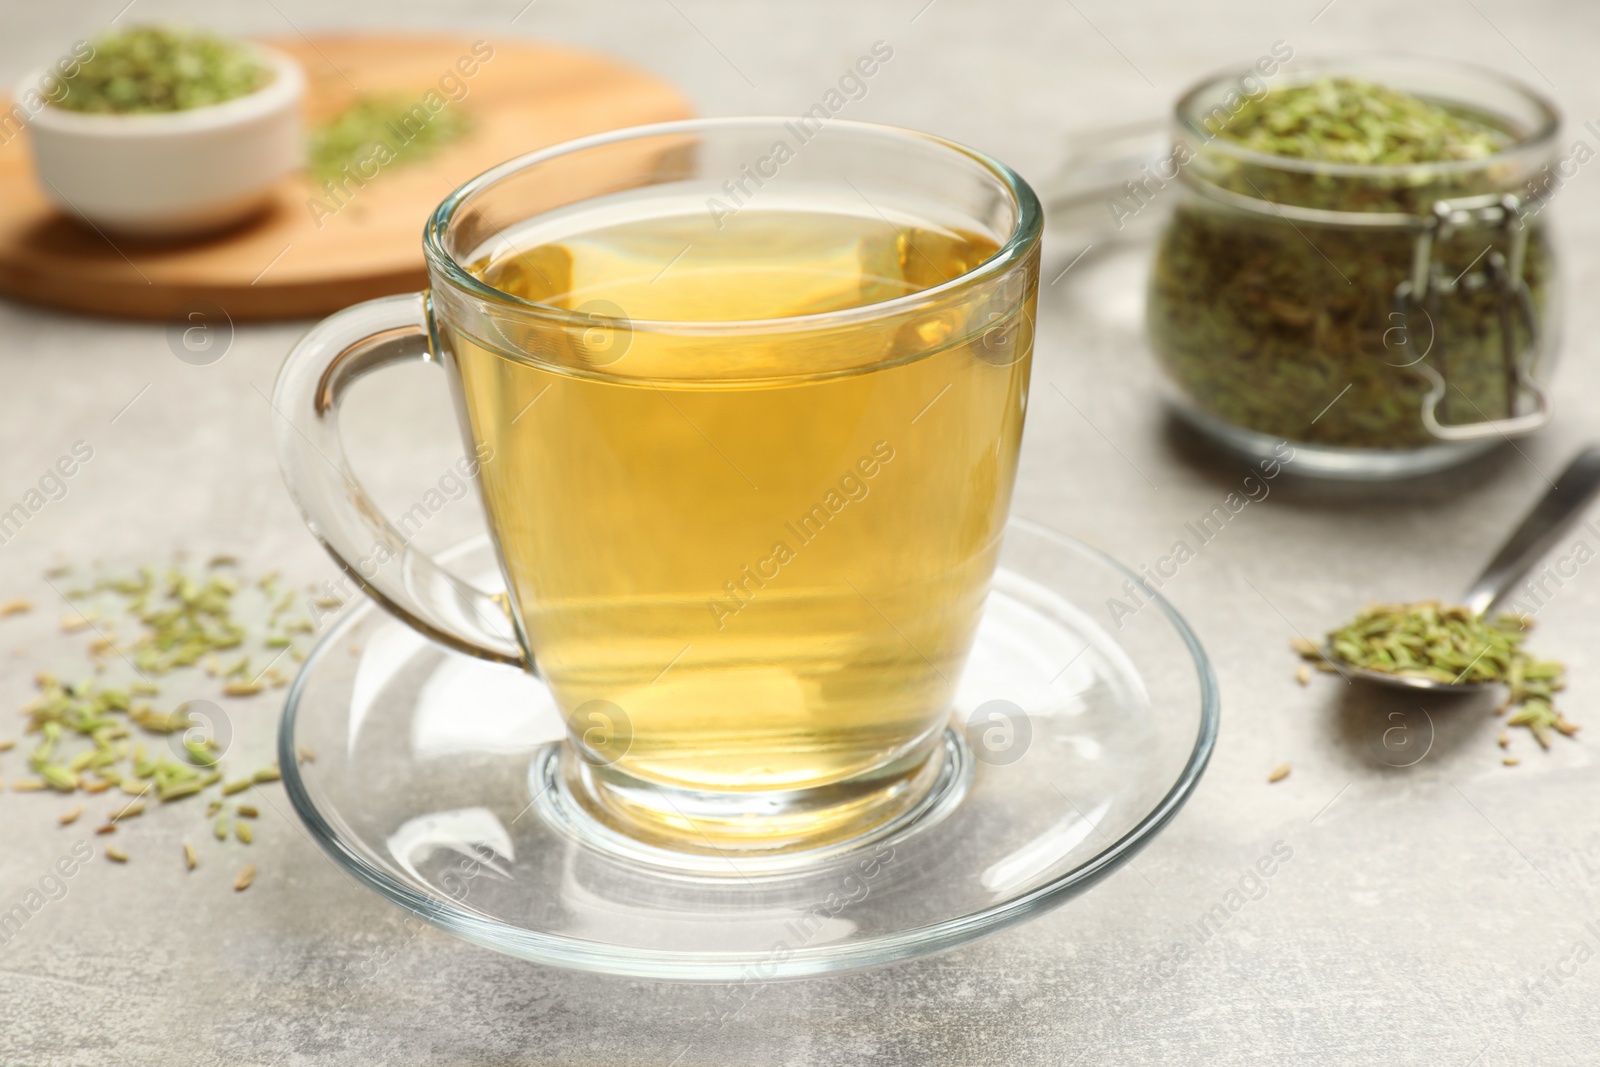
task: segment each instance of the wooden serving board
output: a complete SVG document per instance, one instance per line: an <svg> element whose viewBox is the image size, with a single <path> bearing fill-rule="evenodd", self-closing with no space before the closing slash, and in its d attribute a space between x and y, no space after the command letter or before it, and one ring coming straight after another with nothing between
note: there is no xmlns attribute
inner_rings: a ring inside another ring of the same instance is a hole
<svg viewBox="0 0 1600 1067"><path fill-rule="evenodd" d="M468 88L465 98L446 106L467 113L470 131L429 157L384 167L334 214L312 209L310 200L333 206L304 173L284 180L266 214L229 232L185 244L155 244L100 233L56 209L38 190L26 136L0 146L0 293L56 308L142 319L170 319L200 299L220 305L234 321L318 317L362 300L426 286L420 236L427 215L453 188L494 165L543 146L614 128L690 117L692 108L678 90L655 76L603 57L528 41L488 40L494 55L463 78L456 61L473 55L474 38L360 35L270 40L266 43L298 58L307 72L307 126L342 110L360 93L420 98L449 72Z"/></svg>

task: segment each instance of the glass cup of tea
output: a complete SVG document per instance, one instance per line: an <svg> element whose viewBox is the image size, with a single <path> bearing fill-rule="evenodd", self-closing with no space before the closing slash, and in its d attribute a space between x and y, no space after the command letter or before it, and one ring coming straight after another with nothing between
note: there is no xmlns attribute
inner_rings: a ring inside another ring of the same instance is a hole
<svg viewBox="0 0 1600 1067"><path fill-rule="evenodd" d="M277 445L286 480L315 535L372 597L423 634L459 651L528 670L547 683L568 724L552 788L594 842L622 841L665 854L794 857L880 838L924 811L949 758L947 720L993 573L1009 508L1029 387L1042 215L1033 192L1012 170L982 154L930 135L849 121L704 119L615 131L535 152L486 172L445 199L424 228L430 291L364 302L323 320L290 353L276 386ZM410 545L416 516L384 517L352 475L338 436L339 403L354 380L411 360L437 362L445 372L505 583L504 595L474 589Z"/></svg>

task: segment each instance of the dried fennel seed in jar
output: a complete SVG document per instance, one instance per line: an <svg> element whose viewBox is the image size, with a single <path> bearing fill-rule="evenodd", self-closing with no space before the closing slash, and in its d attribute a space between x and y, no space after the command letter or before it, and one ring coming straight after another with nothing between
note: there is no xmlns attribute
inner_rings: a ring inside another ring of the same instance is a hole
<svg viewBox="0 0 1600 1067"><path fill-rule="evenodd" d="M1508 232L1476 224L1434 243L1435 276L1462 283L1440 298L1437 313L1396 315L1395 288L1410 276L1416 240L1410 231L1292 221L1275 214L1274 204L1344 212L1429 214L1438 200L1515 191L1527 172L1498 154L1518 143L1518 133L1498 119L1355 78L1325 78L1269 91L1230 117L1204 121L1207 133L1184 174L1192 185L1245 197L1263 209L1252 213L1186 189L1161 239L1150 283L1147 320L1152 346L1170 376L1199 410L1234 426L1295 441L1343 447L1405 449L1437 443L1420 418L1427 382L1410 364L1427 351L1451 383L1438 414L1446 425L1509 417L1500 299L1485 270L1491 249L1510 256ZM1528 226L1523 274L1538 318L1545 316L1554 268L1543 224L1525 219L1510 224ZM1531 342L1524 325L1512 320L1516 352Z"/></svg>
<svg viewBox="0 0 1600 1067"><path fill-rule="evenodd" d="M1542 748L1549 748L1554 732L1570 737L1580 729L1554 707L1555 693L1565 688L1565 669L1562 663L1535 658L1522 647L1533 624L1528 616L1504 613L1488 619L1462 607L1427 601L1419 603L1372 605L1351 622L1327 634L1328 647L1343 661L1368 670L1449 683L1499 683L1508 686L1508 699L1495 710L1497 715L1509 712L1508 725L1526 727ZM1304 658L1324 670L1336 670L1317 645L1298 639L1293 647Z"/></svg>

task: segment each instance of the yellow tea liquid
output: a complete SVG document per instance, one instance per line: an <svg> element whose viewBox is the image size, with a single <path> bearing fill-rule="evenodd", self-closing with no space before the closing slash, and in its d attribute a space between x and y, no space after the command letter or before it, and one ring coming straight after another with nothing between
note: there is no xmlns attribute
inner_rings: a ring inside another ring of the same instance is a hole
<svg viewBox="0 0 1600 1067"><path fill-rule="evenodd" d="M694 323L782 319L855 308L927 289L974 268L997 250L989 237L884 216L860 206L746 208L717 224L700 204L650 214L568 218L504 241L472 268L489 285L530 301L597 315L587 327L544 323L499 327L497 338L449 337L472 434L493 450L479 477L523 632L579 743L614 778L687 791L785 791L852 783L822 819L842 823L893 792L937 748L991 576L1010 503L1031 355L1031 292L1009 312L972 308L826 330L778 330L760 322L712 334ZM688 810L663 833L705 834Z"/></svg>

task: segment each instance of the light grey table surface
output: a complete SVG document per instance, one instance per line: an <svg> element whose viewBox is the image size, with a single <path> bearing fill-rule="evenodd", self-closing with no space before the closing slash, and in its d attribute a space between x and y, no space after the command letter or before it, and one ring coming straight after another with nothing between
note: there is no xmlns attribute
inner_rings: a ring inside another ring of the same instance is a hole
<svg viewBox="0 0 1600 1067"><path fill-rule="evenodd" d="M1224 699L1221 742L1198 794L1136 863L1049 916L946 955L859 975L763 988L723 1025L727 988L590 977L509 960L414 923L333 867L273 791L253 855L262 873L249 893L229 892L223 863L183 877L174 850L188 823L163 810L122 834L133 864L92 863L0 949L0 1064L521 1064L1098 1063L1581 1064L1600 1060L1600 1024L1590 1006L1600 984L1600 837L1600 774L1592 755L1600 725L1600 570L1581 569L1541 612L1540 647L1573 665L1566 708L1590 729L1546 755L1519 736L1520 767L1504 768L1483 706L1436 710L1429 755L1402 770L1375 756L1395 705L1322 676L1301 689L1285 644L1296 629L1314 633L1369 599L1451 595L1461 588L1600 416L1595 301L1600 180L1585 168L1560 197L1568 301L1555 426L1452 475L1375 490L1278 480L1166 587L1213 655ZM1599 111L1600 7L1560 2L1317 0L1246 4L821 0L787 5L711 0L532 0L197 3L138 0L124 20L181 18L255 34L369 25L536 35L617 54L681 83L706 114L801 112L877 38L896 52L852 115L934 131L988 150L1039 182L1050 176L1074 130L1158 114L1190 80L1288 41L1298 53L1406 48L1494 65L1548 92L1567 110L1569 143ZM95 457L0 553L0 595L38 598L42 610L0 622L0 704L22 705L34 672L79 645L58 633L40 573L57 560L142 560L225 551L307 581L333 574L279 485L263 393L303 324L242 327L221 362L196 368L173 358L162 326L99 321L0 303L0 508L20 498L75 440L91 442ZM1042 294L1033 400L1016 511L1103 546L1130 563L1148 562L1237 485L1243 472L1173 426L1138 338L1138 255L1102 247ZM349 422L358 464L384 502L413 500L457 450L436 373L421 367L363 387ZM8 80L106 25L126 0L7 6L0 15L0 74ZM51 797L0 794L0 909L13 904L86 829L56 827ZM1214 938L1201 939L1193 924L1279 841L1293 856ZM270 752L275 712L266 700L234 712L240 747ZM473 532L479 519L468 507L448 510L423 538L440 546ZM0 757L0 778L18 774L20 752ZM1287 760L1293 775L1268 786L1268 770Z"/></svg>

